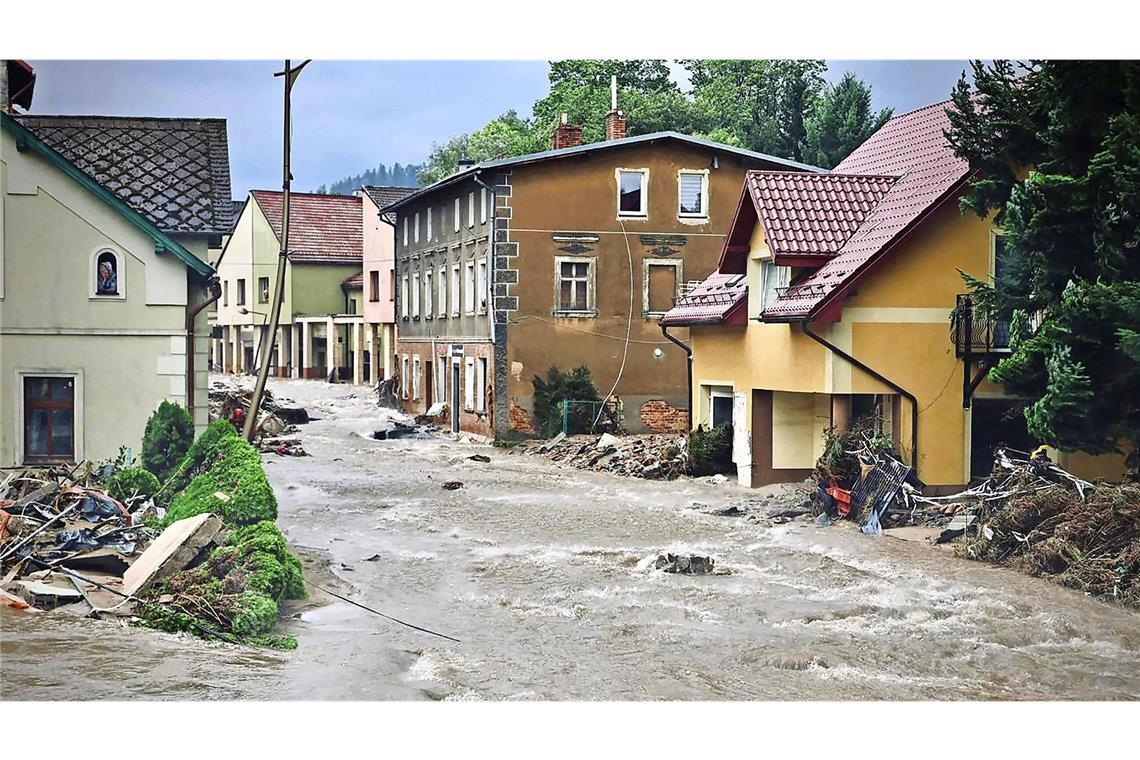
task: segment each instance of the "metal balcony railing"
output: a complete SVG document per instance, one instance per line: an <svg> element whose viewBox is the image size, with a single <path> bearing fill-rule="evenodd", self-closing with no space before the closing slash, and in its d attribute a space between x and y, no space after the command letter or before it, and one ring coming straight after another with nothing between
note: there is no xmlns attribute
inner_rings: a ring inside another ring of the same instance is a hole
<svg viewBox="0 0 1140 760"><path fill-rule="evenodd" d="M971 294L958 294L956 300L956 306L951 316L951 335L958 357L971 356L981 356L1009 351L1010 326L1008 322L992 319L985 315L974 303Z"/></svg>

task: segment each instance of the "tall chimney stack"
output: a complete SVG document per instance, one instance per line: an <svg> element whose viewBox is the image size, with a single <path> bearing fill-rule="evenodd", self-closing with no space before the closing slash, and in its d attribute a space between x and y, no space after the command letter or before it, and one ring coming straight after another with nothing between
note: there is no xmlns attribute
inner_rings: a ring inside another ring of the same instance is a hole
<svg viewBox="0 0 1140 760"><path fill-rule="evenodd" d="M583 143L582 127L568 124L568 113L562 113L560 122L552 135L551 144L551 149L554 150L579 146Z"/></svg>
<svg viewBox="0 0 1140 760"><path fill-rule="evenodd" d="M627 123L625 113L618 109L617 82L617 77L615 75L611 77L611 109L605 118L606 141L622 139L627 136Z"/></svg>

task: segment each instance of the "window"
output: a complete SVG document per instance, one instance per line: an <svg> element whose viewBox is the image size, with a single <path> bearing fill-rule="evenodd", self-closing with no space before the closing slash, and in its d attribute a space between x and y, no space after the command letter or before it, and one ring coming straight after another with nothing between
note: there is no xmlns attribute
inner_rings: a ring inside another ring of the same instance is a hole
<svg viewBox="0 0 1140 760"><path fill-rule="evenodd" d="M408 234L408 218L405 216L402 223L403 242L403 246L406 247L409 241Z"/></svg>
<svg viewBox="0 0 1140 760"><path fill-rule="evenodd" d="M122 295L119 285L119 265L118 258L114 252L107 250L98 251L95 259L93 295L98 296L109 296L114 297Z"/></svg>
<svg viewBox="0 0 1140 760"><path fill-rule="evenodd" d="M401 279L401 290L400 294L401 310L401 315L404 320L408 319L409 313L409 299L408 276L404 275Z"/></svg>
<svg viewBox="0 0 1140 760"><path fill-rule="evenodd" d="M426 239L430 242L433 238L433 210L429 207L426 212Z"/></svg>
<svg viewBox="0 0 1140 760"><path fill-rule="evenodd" d="M760 307L761 311L773 303L778 296L778 288L786 288L789 284L791 271L789 267L778 266L770 261L762 261L760 270L761 280L761 302Z"/></svg>
<svg viewBox="0 0 1140 760"><path fill-rule="evenodd" d="M446 402L447 396L448 361L446 356L439 356L437 363L437 373L436 382L434 386L434 402Z"/></svg>
<svg viewBox="0 0 1140 760"><path fill-rule="evenodd" d="M414 242L419 244L420 238L420 216L417 211L414 216Z"/></svg>
<svg viewBox="0 0 1140 760"><path fill-rule="evenodd" d="M470 228L474 227L475 221L475 193L473 191L469 193L468 204L468 227Z"/></svg>
<svg viewBox="0 0 1140 760"><path fill-rule="evenodd" d="M678 174L679 217L708 217L708 204L707 200L708 188L708 171L682 171Z"/></svg>
<svg viewBox="0 0 1140 760"><path fill-rule="evenodd" d="M477 411L482 412L486 411L487 372L488 360L484 357L480 357L478 361L477 387L479 392L476 401L476 405Z"/></svg>
<svg viewBox="0 0 1140 760"><path fill-rule="evenodd" d="M258 277L258 303L268 303L269 301L270 290L269 283L269 277Z"/></svg>
<svg viewBox="0 0 1140 760"><path fill-rule="evenodd" d="M556 287L556 312L571 313L587 313L593 311L593 259L557 257L555 261Z"/></svg>
<svg viewBox="0 0 1140 760"><path fill-rule="evenodd" d="M450 296L450 313L457 316L460 312L460 265L457 263L452 266Z"/></svg>
<svg viewBox="0 0 1140 760"><path fill-rule="evenodd" d="M408 399L409 371L409 358L407 354L404 354L401 359L401 398Z"/></svg>
<svg viewBox="0 0 1140 760"><path fill-rule="evenodd" d="M30 461L73 461L75 452L75 377L24 377L24 459Z"/></svg>
<svg viewBox="0 0 1140 760"><path fill-rule="evenodd" d="M618 170L618 186L619 190L618 205L618 216L647 216L646 195L646 189L648 174L648 170Z"/></svg>
<svg viewBox="0 0 1140 760"><path fill-rule="evenodd" d="M389 279L389 300L394 301L396 297L396 279L395 268L388 269Z"/></svg>
<svg viewBox="0 0 1140 760"><path fill-rule="evenodd" d="M430 319L433 315L433 272L429 270L424 273L424 317Z"/></svg>
<svg viewBox="0 0 1140 760"><path fill-rule="evenodd" d="M488 190L484 188L481 193L480 200L480 222L484 224L487 220Z"/></svg>
<svg viewBox="0 0 1140 760"><path fill-rule="evenodd" d="M488 301L487 278L487 261L486 257L481 257L477 263L476 291L478 302L478 310L481 312L486 310Z"/></svg>
<svg viewBox="0 0 1140 760"><path fill-rule="evenodd" d="M469 411L474 411L475 381L474 357L466 357L464 367L464 408Z"/></svg>
<svg viewBox="0 0 1140 760"><path fill-rule="evenodd" d="M474 261L467 261L465 269L464 294L464 303L466 313L471 314L475 313L475 265Z"/></svg>
<svg viewBox="0 0 1140 760"><path fill-rule="evenodd" d="M420 388L421 384L420 380L421 376L421 362L420 357L418 354L413 357L412 383L412 397L414 401L418 401L420 398Z"/></svg>
<svg viewBox="0 0 1140 760"><path fill-rule="evenodd" d="M418 319L420 316L420 274L417 272L412 275L411 308L411 313L412 317Z"/></svg>
<svg viewBox="0 0 1140 760"><path fill-rule="evenodd" d="M228 290L229 292L228 280L223 281L223 295L222 306L229 306Z"/></svg>
<svg viewBox="0 0 1140 760"><path fill-rule="evenodd" d="M730 388L710 390L710 426L714 428L731 426L733 422L733 394Z"/></svg>
<svg viewBox="0 0 1140 760"><path fill-rule="evenodd" d="M379 270L370 270L369 275L369 300L372 302L377 302L380 300L379 295Z"/></svg>
<svg viewBox="0 0 1140 760"><path fill-rule="evenodd" d="M644 266L643 299L643 315L648 318L660 316L673 307L681 283L683 279L681 260L659 259L645 259Z"/></svg>
<svg viewBox="0 0 1140 760"><path fill-rule="evenodd" d="M447 285L446 276L446 269L442 265L438 270L437 289L438 287L438 303L437 308L439 317L445 317L447 313L447 297L446 289Z"/></svg>
<svg viewBox="0 0 1140 760"><path fill-rule="evenodd" d="M454 231L458 232L461 227L461 200L457 197L454 201Z"/></svg>
<svg viewBox="0 0 1140 760"><path fill-rule="evenodd" d="M349 305L348 314L357 314L357 298L349 298Z"/></svg>
<svg viewBox="0 0 1140 760"><path fill-rule="evenodd" d="M242 306L246 304L245 295L245 278L237 278L237 305Z"/></svg>

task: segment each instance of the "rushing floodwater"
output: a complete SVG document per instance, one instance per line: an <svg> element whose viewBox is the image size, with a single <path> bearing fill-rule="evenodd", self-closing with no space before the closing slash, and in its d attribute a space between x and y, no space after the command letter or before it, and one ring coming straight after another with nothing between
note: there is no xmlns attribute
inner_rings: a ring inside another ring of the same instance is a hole
<svg viewBox="0 0 1140 760"><path fill-rule="evenodd" d="M409 631L342 602L308 609L282 626L301 642L296 653L262 652L95 621L1 610L0 675L4 699L52 698L299 699L1134 699L1140 696L1140 616L1030 577L970 562L918 545L800 522L768 527L694 511L690 505L729 503L747 493L735 486L631 480L559 468L534 458L443 440L372 441L369 433L384 424L367 391L292 380L273 384L276 393L296 399L321 419L301 428L311 458L266 457L268 471L281 503L280 524L292 543L322 551L352 598L394 616L462 639L458 644ZM696 577L668 575L652 570L652 560L662 551L708 554L730 575ZM472 453L488 453L490 465L467 461ZM447 479L466 483L458 492L440 488Z"/></svg>

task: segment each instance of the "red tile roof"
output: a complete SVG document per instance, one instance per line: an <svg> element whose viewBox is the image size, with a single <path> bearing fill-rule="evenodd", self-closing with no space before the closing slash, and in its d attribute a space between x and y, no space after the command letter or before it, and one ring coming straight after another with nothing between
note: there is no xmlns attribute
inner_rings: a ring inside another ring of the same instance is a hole
<svg viewBox="0 0 1140 760"><path fill-rule="evenodd" d="M361 271L345 279L342 283L342 288L346 290L363 289L363 272Z"/></svg>
<svg viewBox="0 0 1140 760"><path fill-rule="evenodd" d="M739 323L743 324L748 291L746 275L737 274L725 274L714 272L690 292L678 299L676 305L662 316L660 323L669 326L686 326L690 325L736 323L739 316Z"/></svg>
<svg viewBox="0 0 1140 760"><path fill-rule="evenodd" d="M784 256L829 258L837 253L868 214L890 189L898 177L834 173L814 174L798 172L749 171L746 176L746 185L756 207L770 249L777 258Z"/></svg>
<svg viewBox="0 0 1140 760"><path fill-rule="evenodd" d="M289 251L291 260L341 263L363 262L363 236L362 201L360 197L301 193L290 193L290 222ZM276 191L252 190L251 194L267 217L276 235L281 238L282 192Z"/></svg>
<svg viewBox="0 0 1140 760"><path fill-rule="evenodd" d="M930 211L962 185L970 173L967 162L955 156L944 135L950 125L946 112L949 101L944 101L893 118L835 168L835 173L898 176L897 180L863 220L834 257L802 281L791 287L763 312L764 319L797 320L817 317L847 291L857 279Z"/></svg>

